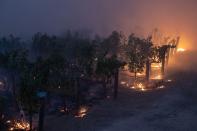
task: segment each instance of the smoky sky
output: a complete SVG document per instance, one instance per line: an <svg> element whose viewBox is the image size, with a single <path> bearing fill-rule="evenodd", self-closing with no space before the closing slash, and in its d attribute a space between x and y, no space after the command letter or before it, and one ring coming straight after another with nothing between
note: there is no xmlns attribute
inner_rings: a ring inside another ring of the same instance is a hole
<svg viewBox="0 0 197 131"><path fill-rule="evenodd" d="M187 41L189 43L195 43L197 34L196 26L197 22L197 7L196 9L197 1L195 0L0 0L0 35L5 35L11 33L21 35L25 35L32 34L36 32L59 33L63 32L68 29L75 30L86 30L94 32L100 34L107 34L114 30L122 31L126 33L133 32L140 35L146 35L150 33L155 28L159 28L165 33L169 35L180 35L183 37L183 41Z"/></svg>

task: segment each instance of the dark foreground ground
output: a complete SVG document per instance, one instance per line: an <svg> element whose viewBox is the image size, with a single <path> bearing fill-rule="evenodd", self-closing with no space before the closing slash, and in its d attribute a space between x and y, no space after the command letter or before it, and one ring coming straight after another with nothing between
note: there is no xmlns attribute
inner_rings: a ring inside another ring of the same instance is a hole
<svg viewBox="0 0 197 131"><path fill-rule="evenodd" d="M168 79L172 79L172 81L166 88L152 91L148 92L137 92L121 87L119 97L116 101L109 99L101 101L96 105L91 108L87 116L81 119L79 118L73 118L68 116L60 115L54 114L56 115L47 116L45 122L45 127L46 131L197 131L197 72L189 70L177 70L177 71L173 69L173 71L169 77L168 75ZM196 67L192 65L192 70Z"/></svg>
<svg viewBox="0 0 197 131"><path fill-rule="evenodd" d="M173 80L167 87L163 89L146 92L136 92L129 89L121 88L119 98L115 101L110 99L101 101L96 105L91 108L87 116L81 119L79 118L72 118L68 116L61 115L57 115L47 116L46 121L46 131L110 131L197 131L197 77L197 73L188 71L182 72L179 71L179 73L175 73L168 77Z"/></svg>

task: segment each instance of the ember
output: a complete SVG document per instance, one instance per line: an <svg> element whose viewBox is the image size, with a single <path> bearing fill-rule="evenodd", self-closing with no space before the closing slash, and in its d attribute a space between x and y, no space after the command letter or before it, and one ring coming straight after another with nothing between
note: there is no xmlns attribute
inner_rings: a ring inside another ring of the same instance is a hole
<svg viewBox="0 0 197 131"><path fill-rule="evenodd" d="M70 112L69 111L69 109L64 107L60 107L59 110L59 112L64 113Z"/></svg>
<svg viewBox="0 0 197 131"><path fill-rule="evenodd" d="M7 125L8 124L12 122L9 120L6 121Z"/></svg>
<svg viewBox="0 0 197 131"><path fill-rule="evenodd" d="M129 88L134 89L135 89L139 91L146 91L147 90L144 85L143 83L139 83L135 84L135 86L132 86Z"/></svg>
<svg viewBox="0 0 197 131"><path fill-rule="evenodd" d="M167 82L172 82L172 80L168 79Z"/></svg>
<svg viewBox="0 0 197 131"><path fill-rule="evenodd" d="M161 89L166 88L164 87L166 86L162 85L157 88Z"/></svg>
<svg viewBox="0 0 197 131"><path fill-rule="evenodd" d="M80 107L80 108L77 114L77 115L74 116L77 118L82 118L86 116L87 114L88 108L84 106Z"/></svg>
<svg viewBox="0 0 197 131"><path fill-rule="evenodd" d="M127 83L125 81L121 81L121 85L125 85Z"/></svg>
<svg viewBox="0 0 197 131"><path fill-rule="evenodd" d="M141 91L145 91L146 90L144 85L142 83L138 83L137 86L137 88L141 90Z"/></svg>
<svg viewBox="0 0 197 131"><path fill-rule="evenodd" d="M60 112L63 113L66 111L64 109L60 109Z"/></svg>
<svg viewBox="0 0 197 131"><path fill-rule="evenodd" d="M0 85L4 85L5 84L1 81L0 80Z"/></svg>

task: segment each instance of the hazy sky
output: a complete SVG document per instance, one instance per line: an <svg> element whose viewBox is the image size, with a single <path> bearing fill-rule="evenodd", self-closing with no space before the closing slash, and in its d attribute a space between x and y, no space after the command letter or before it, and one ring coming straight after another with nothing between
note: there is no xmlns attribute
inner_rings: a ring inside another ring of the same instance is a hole
<svg viewBox="0 0 197 131"><path fill-rule="evenodd" d="M153 28L157 27L166 33L169 34L181 35L184 41L190 41L190 43L194 43L197 39L195 37L197 34L197 29L195 29L197 21L197 0L0 0L0 35L3 35L12 33L20 35L28 35L37 32L59 33L63 32L67 29L79 30L88 30L102 34L107 34L113 30L121 30L127 33L132 32L139 34L147 34L151 32Z"/></svg>

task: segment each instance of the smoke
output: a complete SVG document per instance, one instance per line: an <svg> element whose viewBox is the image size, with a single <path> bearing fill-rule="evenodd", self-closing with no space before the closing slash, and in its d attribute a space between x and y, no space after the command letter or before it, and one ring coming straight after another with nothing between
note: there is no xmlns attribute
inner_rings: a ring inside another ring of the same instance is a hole
<svg viewBox="0 0 197 131"><path fill-rule="evenodd" d="M179 70L196 70L197 63L194 59L197 55L195 52L197 48L196 44L197 40L197 30L195 29L197 21L197 0L0 0L0 36L5 35L14 34L23 37L30 36L37 32L46 32L50 34L58 34L62 33L68 29L75 30L84 30L102 35L107 35L114 30L122 31L126 34L135 33L139 36L145 37L151 34L154 28L159 28L164 35L169 36L181 36L180 45L181 48L185 48L188 52L182 54L178 54L172 58L168 67Z"/></svg>
<svg viewBox="0 0 197 131"><path fill-rule="evenodd" d="M104 35L109 34L113 30L117 30L125 32L127 34L133 32L139 35L145 36L149 35L154 28L158 28L166 35L180 35L182 39L181 40L181 45L185 48L191 49L195 48L195 46L197 31L195 28L197 21L197 11L196 7L197 1L195 0L124 0L55 0L0 0L0 35L6 35L11 33L24 36L27 35L31 35L36 32L59 33L63 32L68 29L75 30L86 30L98 33Z"/></svg>
<svg viewBox="0 0 197 131"><path fill-rule="evenodd" d="M171 57L168 65L167 68L168 75L179 72L186 72L197 73L197 67L196 69L197 63L197 62L195 58L197 57L197 53L194 51L187 51L183 53L177 53L175 56Z"/></svg>

